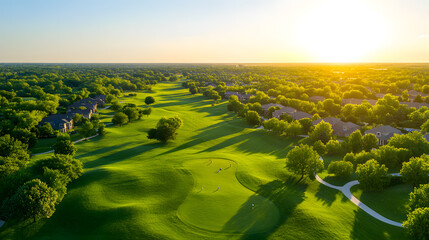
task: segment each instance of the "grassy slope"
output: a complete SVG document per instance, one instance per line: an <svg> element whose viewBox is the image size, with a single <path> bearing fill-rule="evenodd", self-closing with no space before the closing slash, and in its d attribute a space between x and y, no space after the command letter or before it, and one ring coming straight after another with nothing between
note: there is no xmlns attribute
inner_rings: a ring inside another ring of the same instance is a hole
<svg viewBox="0 0 429 240"><path fill-rule="evenodd" d="M284 170L284 158L288 150L296 144L299 140L273 136L263 131L247 128L244 122L226 111L225 102L213 107L210 101L201 96L192 96L177 83L158 84L152 94L157 100L151 117L120 127L108 127L106 136L78 144L77 156L85 165L85 174L70 185L68 193L52 217L34 224L14 225L11 221L1 228L0 239L150 239L347 239L404 239L403 230L377 221L360 210L337 191L325 187L313 180L300 184ZM160 117L178 115L185 121L175 141L165 145L146 139L146 131L155 125ZM142 105L147 93L139 93L136 97L120 99L126 102L132 102ZM229 168L218 173L217 168ZM107 117L110 110L103 110Z"/></svg>
<svg viewBox="0 0 429 240"><path fill-rule="evenodd" d="M381 192L363 192L359 185L353 187L351 190L354 195L364 203L382 215L390 219L395 221L402 222L406 220L406 216L407 212L406 206L409 200L409 194L413 191L412 187L408 184L400 184L385 189Z"/></svg>

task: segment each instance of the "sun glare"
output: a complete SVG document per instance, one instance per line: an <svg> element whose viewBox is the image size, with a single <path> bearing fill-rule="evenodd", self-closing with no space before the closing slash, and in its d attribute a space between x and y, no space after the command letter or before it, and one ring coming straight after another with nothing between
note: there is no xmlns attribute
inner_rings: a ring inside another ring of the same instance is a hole
<svg viewBox="0 0 429 240"><path fill-rule="evenodd" d="M360 1L354 1L334 0L332 1L324 1L324 5L319 5L309 11L308 14L304 14L301 22L295 26L298 28L296 33L298 44L308 53L310 58L314 59L318 62L355 62L362 61L375 50L386 42L387 36L387 30L381 15L369 8L369 6Z"/></svg>

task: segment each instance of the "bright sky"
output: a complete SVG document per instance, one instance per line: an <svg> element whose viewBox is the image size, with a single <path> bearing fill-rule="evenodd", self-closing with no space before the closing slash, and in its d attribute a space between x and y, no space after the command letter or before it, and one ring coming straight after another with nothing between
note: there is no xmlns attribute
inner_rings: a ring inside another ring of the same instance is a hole
<svg viewBox="0 0 429 240"><path fill-rule="evenodd" d="M429 0L212 0L37 0L0 0L0 62L55 62L68 63L75 62L148 63L175 62L194 63L210 63L317 62L429 62Z"/></svg>

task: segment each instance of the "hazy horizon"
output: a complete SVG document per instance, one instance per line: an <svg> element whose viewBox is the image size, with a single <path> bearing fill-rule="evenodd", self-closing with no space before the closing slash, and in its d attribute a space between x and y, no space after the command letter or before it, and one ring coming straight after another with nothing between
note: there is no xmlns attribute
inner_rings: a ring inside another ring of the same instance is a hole
<svg viewBox="0 0 429 240"><path fill-rule="evenodd" d="M0 63L188 63L227 64L242 63L261 64L298 63L429 63L429 2L422 0L403 1L397 0L356 0L352 1L326 0L285 1L275 0L198 1L194 0L179 1L163 0L154 2L133 0L119 1L84 1L80 0L71 2L47 0L43 1L10 1L0 0L0 29L2 33L0 40Z"/></svg>

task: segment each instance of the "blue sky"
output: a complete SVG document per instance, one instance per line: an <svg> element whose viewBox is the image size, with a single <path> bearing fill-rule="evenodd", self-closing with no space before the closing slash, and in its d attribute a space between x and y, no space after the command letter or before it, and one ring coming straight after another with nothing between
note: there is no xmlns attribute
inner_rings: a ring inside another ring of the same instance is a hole
<svg viewBox="0 0 429 240"><path fill-rule="evenodd" d="M300 1L250 0L199 0L169 1L165 0L147 1L124 0L48 1L0 0L0 62L262 62L312 62L339 61L388 62L429 62L429 1L417 0L404 1L394 0L341 0L304 0Z"/></svg>

